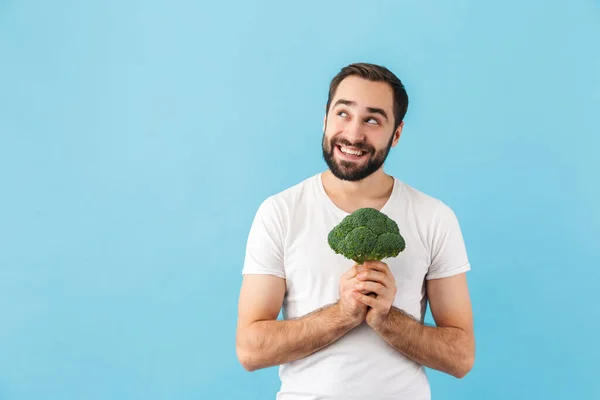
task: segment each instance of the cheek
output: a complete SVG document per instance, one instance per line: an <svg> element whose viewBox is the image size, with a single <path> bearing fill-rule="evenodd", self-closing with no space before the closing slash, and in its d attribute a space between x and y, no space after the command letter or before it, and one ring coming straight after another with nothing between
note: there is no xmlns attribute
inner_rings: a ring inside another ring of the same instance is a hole
<svg viewBox="0 0 600 400"><path fill-rule="evenodd" d="M341 129L337 126L333 125L328 125L325 131L324 132L324 139L329 145L333 139L334 140L335 140L340 137L343 136L343 129Z"/></svg>
<svg viewBox="0 0 600 400"><path fill-rule="evenodd" d="M328 137L332 137L337 134L343 131L345 125L341 122L333 121L329 121L326 127L325 132Z"/></svg>
<svg viewBox="0 0 600 400"><path fill-rule="evenodd" d="M372 129L372 131L367 133L366 137L369 142L376 147L380 148L382 147L386 147L390 138L384 131L377 129Z"/></svg>

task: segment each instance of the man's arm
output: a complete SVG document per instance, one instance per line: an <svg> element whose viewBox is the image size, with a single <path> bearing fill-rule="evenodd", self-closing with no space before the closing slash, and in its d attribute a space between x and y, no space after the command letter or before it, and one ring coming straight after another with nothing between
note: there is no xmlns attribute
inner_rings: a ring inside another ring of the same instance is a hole
<svg viewBox="0 0 600 400"><path fill-rule="evenodd" d="M355 282L356 268L352 268L342 278L341 300L297 319L281 321L276 319L281 308L285 292L285 279L270 275L244 275L239 301L238 323L236 339L236 350L239 361L247 371L251 371L290 362L307 356L327 346L341 337L363 321L366 307L349 297Z"/></svg>
<svg viewBox="0 0 600 400"><path fill-rule="evenodd" d="M396 350L417 363L459 378L464 377L472 368L475 356L475 345L471 305L466 278L466 274L462 273L451 277L427 280L427 289L432 315L436 323L435 327L424 325L410 315L399 309L391 306L395 292L395 284L387 266L381 262L371 267L377 272L364 279L373 280L365 287L377 293L376 299L357 294L357 298L372 307L367 314L367 321L380 336Z"/></svg>

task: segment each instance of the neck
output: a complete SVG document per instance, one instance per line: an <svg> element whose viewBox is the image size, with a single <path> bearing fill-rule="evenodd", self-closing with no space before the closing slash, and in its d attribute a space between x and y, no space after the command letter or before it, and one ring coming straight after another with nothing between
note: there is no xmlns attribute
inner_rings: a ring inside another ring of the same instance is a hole
<svg viewBox="0 0 600 400"><path fill-rule="evenodd" d="M394 181L392 177L384 172L380 169L363 180L354 182L341 180L333 175L330 170L323 172L322 177L323 185L326 191L331 197L343 200L351 200L354 204L363 203L385 199L389 197L393 188Z"/></svg>

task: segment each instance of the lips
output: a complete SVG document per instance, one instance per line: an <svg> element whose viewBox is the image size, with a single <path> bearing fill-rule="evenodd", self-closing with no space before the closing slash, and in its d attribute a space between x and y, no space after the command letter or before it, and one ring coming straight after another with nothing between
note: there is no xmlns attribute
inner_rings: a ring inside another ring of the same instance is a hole
<svg viewBox="0 0 600 400"><path fill-rule="evenodd" d="M355 161L363 159L369 153L364 150L337 144L339 145L335 145L336 153L343 159L351 161Z"/></svg>
<svg viewBox="0 0 600 400"><path fill-rule="evenodd" d="M343 146L339 146L340 151L344 153L345 154L353 155L357 156L361 156L364 152L361 150L349 147Z"/></svg>

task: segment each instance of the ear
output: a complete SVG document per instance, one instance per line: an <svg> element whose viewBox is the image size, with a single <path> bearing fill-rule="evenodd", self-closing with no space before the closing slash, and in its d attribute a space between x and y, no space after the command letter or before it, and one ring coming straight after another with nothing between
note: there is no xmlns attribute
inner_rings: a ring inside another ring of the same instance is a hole
<svg viewBox="0 0 600 400"><path fill-rule="evenodd" d="M397 129L394 133L394 138L392 143L392 147L395 147L398 143L400 139L401 135L404 125L404 121L402 121L399 125Z"/></svg>
<svg viewBox="0 0 600 400"><path fill-rule="evenodd" d="M323 121L323 133L325 133L326 125L327 115L325 114Z"/></svg>

